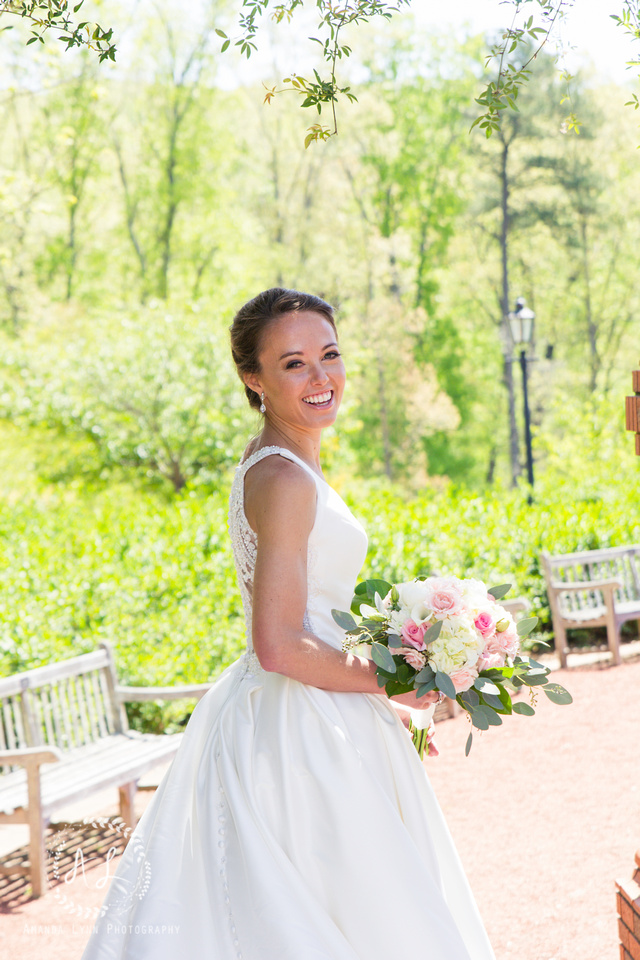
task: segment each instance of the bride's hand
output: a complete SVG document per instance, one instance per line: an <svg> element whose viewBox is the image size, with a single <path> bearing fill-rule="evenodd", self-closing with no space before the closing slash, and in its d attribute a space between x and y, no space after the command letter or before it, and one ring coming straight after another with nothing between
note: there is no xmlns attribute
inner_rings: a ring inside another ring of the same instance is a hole
<svg viewBox="0 0 640 960"><path fill-rule="evenodd" d="M415 691L411 691L408 693L395 695L389 698L396 702L408 707L413 710L419 710L426 709L437 703L440 699L438 691L431 691L418 698Z"/></svg>

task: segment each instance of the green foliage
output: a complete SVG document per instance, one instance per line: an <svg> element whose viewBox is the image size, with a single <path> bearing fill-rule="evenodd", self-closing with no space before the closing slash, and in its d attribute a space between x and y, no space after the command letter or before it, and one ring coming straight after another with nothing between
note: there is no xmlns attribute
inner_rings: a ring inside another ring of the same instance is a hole
<svg viewBox="0 0 640 960"><path fill-rule="evenodd" d="M392 487L368 486L366 499L355 492L348 498L352 509L365 525L369 536L369 552L364 574L379 576L391 583L429 575L450 575L474 577L489 583L502 583L506 577L513 578L513 595L528 597L532 605L532 614L540 618L539 628L527 643L550 638L551 619L540 560L540 552L565 553L640 541L640 525L636 504L636 481L638 466L629 458L629 483L616 484L617 468L604 463L598 471L574 465L570 478L560 481L561 475L551 473L537 486L534 504L529 504L523 492L494 488L481 494L450 485L441 490L431 487L409 501L398 496Z"/></svg>
<svg viewBox="0 0 640 960"><path fill-rule="evenodd" d="M314 107L320 115L324 105L330 105L333 117L333 130L317 123L309 127L305 142L305 149L313 142L325 140L338 133L336 104L341 94L353 103L356 99L349 86L339 87L336 76L336 67L338 62L351 55L351 47L342 40L345 29L363 24L378 16L387 20L402 7L409 4L409 0L396 0L395 6L382 0L351 0L338 6L328 0L315 0L319 21L318 26L321 36L308 38L320 47L322 58L328 66L329 74L327 78L323 77L314 69L312 79L293 74L282 81L290 86L279 91L276 85L266 90L265 102L270 102L277 93L287 89L293 90L302 97L301 108ZM247 59L257 50L256 37L260 19L271 7L273 20L277 23L291 20L297 8L304 6L301 0L288 0L278 3L271 0L242 0L239 21L241 35L232 42ZM232 40L223 30L217 28L216 32L222 39L222 52L227 50Z"/></svg>
<svg viewBox="0 0 640 960"><path fill-rule="evenodd" d="M0 14L12 13L27 21L32 29L27 44L39 43L44 44L47 32L52 29L57 35L57 39L66 45L67 50L74 47L85 48L97 53L99 62L106 60L115 60L116 46L113 40L113 28L105 29L96 23L74 19L84 5L84 0L75 3L70 14L68 0L9 0L0 4Z"/></svg>
<svg viewBox="0 0 640 960"><path fill-rule="evenodd" d="M116 482L93 490L76 483L28 486L28 473L17 446L11 456L20 466L0 500L0 672L7 673L90 650L103 638L114 644L124 682L143 685L201 682L213 677L242 651L244 626L226 524L228 477L217 492L197 491L171 498ZM368 530L370 547L365 569L386 578L372 585L369 594L420 574L455 574L500 583L513 574L515 594L527 596L542 626L531 642L549 635L549 611L539 559L541 551L567 552L640 541L634 484L617 485L618 465L602 464L596 476L584 466L568 488L549 476L532 506L522 493L495 489L482 495L454 487L428 488L413 498L397 487L359 482L347 499ZM150 707L131 709L136 723L162 725L178 721L185 707ZM10 434L3 435L3 448L11 450Z"/></svg>
<svg viewBox="0 0 640 960"><path fill-rule="evenodd" d="M94 472L104 477L116 467L135 470L151 478L163 478L178 492L191 480L210 482L239 458L253 419L248 411L229 353L226 332L216 331L209 319L185 304L177 315L157 304L103 324L95 317L96 329L78 321L65 327L7 344L1 361L7 384L0 398L0 416L18 425L45 428L56 433L63 448L67 439L84 438L94 452ZM77 469L72 446L67 466L56 465L55 475L61 478Z"/></svg>
<svg viewBox="0 0 640 960"><path fill-rule="evenodd" d="M115 485L92 497L75 494L72 488L49 491L17 501L0 500L0 673L5 674L94 649L99 640L109 640L116 649L119 672L125 683L146 685L208 680L240 653L244 627L226 526L226 496L219 494L168 501L136 491L125 485ZM173 708L148 708L146 713L171 719Z"/></svg>

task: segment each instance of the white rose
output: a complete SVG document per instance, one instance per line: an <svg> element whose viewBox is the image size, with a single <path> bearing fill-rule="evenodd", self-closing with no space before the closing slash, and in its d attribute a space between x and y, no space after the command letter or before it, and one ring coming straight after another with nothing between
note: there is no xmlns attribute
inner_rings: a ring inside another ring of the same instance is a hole
<svg viewBox="0 0 640 960"><path fill-rule="evenodd" d="M466 606L475 612L481 608L486 608L487 604L487 589L485 585L482 581L471 578L467 578L461 581L461 588L464 602Z"/></svg>
<svg viewBox="0 0 640 960"><path fill-rule="evenodd" d="M427 593L427 588L424 581L411 581L403 583L397 585L400 603L403 606L405 606L410 610L417 604L424 599Z"/></svg>

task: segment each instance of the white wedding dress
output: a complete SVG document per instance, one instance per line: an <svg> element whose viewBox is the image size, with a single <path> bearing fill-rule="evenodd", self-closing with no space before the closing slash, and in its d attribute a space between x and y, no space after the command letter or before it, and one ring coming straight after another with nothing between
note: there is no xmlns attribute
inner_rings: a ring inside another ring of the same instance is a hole
<svg viewBox="0 0 640 960"><path fill-rule="evenodd" d="M308 595L305 627L338 649L344 634L331 617L331 608L349 610L354 584L367 552L366 533L337 493L296 456L283 448L266 447L251 455L237 470L230 499L230 528L247 624L247 652L224 671L193 712L178 753L127 845L82 960L494 960L494 956L444 819L412 742L391 702L383 695L327 691L262 669L251 645L251 588L257 541L243 514L244 475L261 458L279 453L313 475L317 489L317 512L308 547Z"/></svg>

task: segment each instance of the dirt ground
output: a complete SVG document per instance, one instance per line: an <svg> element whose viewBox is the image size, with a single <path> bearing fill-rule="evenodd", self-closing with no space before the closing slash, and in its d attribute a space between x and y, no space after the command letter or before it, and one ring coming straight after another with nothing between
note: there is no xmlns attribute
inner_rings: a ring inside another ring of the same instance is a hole
<svg viewBox="0 0 640 960"><path fill-rule="evenodd" d="M498 960L619 960L614 880L632 876L634 851L640 847L640 752L639 747L640 661L616 668L558 671L553 677L571 691L575 703L559 708L540 695L536 718L511 716L502 728L490 730L476 738L469 758L462 755L468 724L463 716L439 725L437 739L440 755L427 768L471 882Z"/></svg>
<svg viewBox="0 0 640 960"><path fill-rule="evenodd" d="M463 715L437 725L440 757L425 761L483 915L498 960L618 960L614 880L632 875L634 851L640 847L640 753L639 749L640 661L614 668L561 670L553 677L573 692L574 705L559 708L540 695L536 718L508 717L503 727L477 735L469 758L463 755L469 724ZM86 866L61 861L46 897L29 901L25 880L0 878L0 955L18 960L79 960L113 866L87 858ZM114 814L115 806L91 809L90 802L86 814ZM86 826L77 845L87 852ZM140 796L140 811L147 796Z"/></svg>

